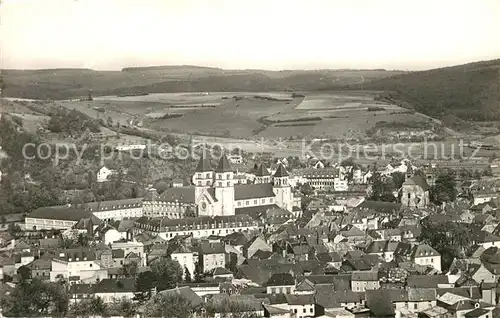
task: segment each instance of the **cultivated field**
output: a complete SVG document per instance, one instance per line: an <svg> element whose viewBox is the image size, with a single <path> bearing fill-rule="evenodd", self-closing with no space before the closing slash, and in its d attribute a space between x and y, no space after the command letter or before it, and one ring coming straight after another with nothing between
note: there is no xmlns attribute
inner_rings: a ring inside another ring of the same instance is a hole
<svg viewBox="0 0 500 318"><path fill-rule="evenodd" d="M128 123L133 119L140 119L146 128L167 132L200 135L205 135L251 139L268 138L326 138L341 139L364 138L367 130L380 121L395 122L420 121L428 121L428 119L418 114L414 114L398 106L374 101L375 92L361 91L322 93L310 93L305 97L292 98L292 94L287 92L265 93L220 92L212 93L201 92L197 93L168 93L121 97L115 96L104 96L95 98L93 102L81 102L61 101L57 103L68 108L74 108L92 117L106 119L110 116L114 122Z"/></svg>

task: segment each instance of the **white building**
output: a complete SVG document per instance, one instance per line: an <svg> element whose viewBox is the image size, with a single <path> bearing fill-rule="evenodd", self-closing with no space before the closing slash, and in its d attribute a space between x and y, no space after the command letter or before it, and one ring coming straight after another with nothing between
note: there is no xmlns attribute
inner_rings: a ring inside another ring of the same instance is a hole
<svg viewBox="0 0 500 318"><path fill-rule="evenodd" d="M44 207L37 209L29 214L25 219L25 229L30 230L38 230L47 229L45 230L56 229L67 230L72 228L79 222L86 219L89 220L94 228L101 224L101 220L88 211L84 207L76 206L64 206Z"/></svg>
<svg viewBox="0 0 500 318"><path fill-rule="evenodd" d="M186 270L186 267L190 274L192 279L194 278L195 267L197 260L197 256L191 249L181 245L181 246L172 252L171 255L172 260L174 260L178 262L183 270L183 274L184 280L186 277L185 268Z"/></svg>
<svg viewBox="0 0 500 318"><path fill-rule="evenodd" d="M243 159L241 155L230 155L232 156L228 156L228 160L229 160L231 164L241 164L243 163Z"/></svg>
<svg viewBox="0 0 500 318"><path fill-rule="evenodd" d="M85 275L93 276L93 272L97 271L101 269L98 263L96 263L96 255L94 250L86 248L80 249L69 249L60 252L59 256L52 260L50 276L50 281L56 281L60 278L67 280L71 277L76 277L80 278Z"/></svg>
<svg viewBox="0 0 500 318"><path fill-rule="evenodd" d="M152 191L144 198L144 215L154 217L184 218L188 211L193 211L195 216L229 216L237 214L239 209L255 206L269 206L276 205L291 212L294 206L294 196L289 181L289 176L283 165L279 165L272 177L266 169L263 176L256 176L254 184L236 184L234 173L226 156L221 157L216 168L213 169L209 159L203 154L192 179L195 186L171 188L167 189L160 195Z"/></svg>
<svg viewBox="0 0 500 318"><path fill-rule="evenodd" d="M118 151L127 151L138 150L142 150L146 149L146 145L141 144L137 144L135 145L119 145L115 147L115 150Z"/></svg>
<svg viewBox="0 0 500 318"><path fill-rule="evenodd" d="M108 177L114 174L116 174L116 171L114 170L108 169L107 167L103 166L98 172L96 178L98 183L106 182L108 179Z"/></svg>
<svg viewBox="0 0 500 318"><path fill-rule="evenodd" d="M146 266L147 255L144 251L144 244L140 242L132 241L117 241L119 242L114 242L111 244L111 248L114 249L120 249L124 251L125 256L131 253L132 252L139 256L141 259L142 264L139 265L144 266Z"/></svg>
<svg viewBox="0 0 500 318"><path fill-rule="evenodd" d="M205 217L177 219L143 217L136 220L133 230L135 235L143 232L147 232L155 234L164 239L169 240L177 236L186 235L192 235L194 239L205 238L211 235L215 235L224 236L236 232L259 230L263 228L262 224L247 215L237 215L233 216L227 216Z"/></svg>

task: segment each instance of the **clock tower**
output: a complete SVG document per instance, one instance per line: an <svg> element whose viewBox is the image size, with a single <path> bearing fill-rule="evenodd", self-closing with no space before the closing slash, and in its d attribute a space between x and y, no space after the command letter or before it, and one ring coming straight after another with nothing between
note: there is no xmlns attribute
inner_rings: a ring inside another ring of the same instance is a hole
<svg viewBox="0 0 500 318"><path fill-rule="evenodd" d="M217 207L215 213L215 215L225 216L230 215L235 215L234 196L235 191L234 188L234 174L230 164L225 154L222 155L215 170L215 178L214 182L215 190L215 196L217 200Z"/></svg>

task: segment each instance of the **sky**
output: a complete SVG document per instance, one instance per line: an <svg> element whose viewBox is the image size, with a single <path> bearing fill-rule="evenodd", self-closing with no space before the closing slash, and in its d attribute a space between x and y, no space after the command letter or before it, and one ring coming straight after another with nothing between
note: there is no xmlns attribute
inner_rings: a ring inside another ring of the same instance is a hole
<svg viewBox="0 0 500 318"><path fill-rule="evenodd" d="M209 66L231 69L271 69L377 68L411 70L419 70L483 60L500 58L500 1L494 0L135 0L0 0L0 61L2 69L75 68L89 68L103 70L116 70L130 66L175 65L185 64Z"/></svg>

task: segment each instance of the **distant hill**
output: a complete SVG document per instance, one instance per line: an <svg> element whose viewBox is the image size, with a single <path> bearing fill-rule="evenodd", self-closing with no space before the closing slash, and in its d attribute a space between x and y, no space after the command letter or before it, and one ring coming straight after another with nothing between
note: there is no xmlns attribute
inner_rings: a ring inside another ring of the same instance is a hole
<svg viewBox="0 0 500 318"><path fill-rule="evenodd" d="M500 120L500 59L484 61L449 67L392 76L373 80L364 84L364 89L385 91L381 98L401 104L433 117L443 118L453 116L464 120L483 121ZM359 89L356 85L349 88Z"/></svg>
<svg viewBox="0 0 500 318"><path fill-rule="evenodd" d="M361 79L368 80L377 79L402 73L398 71L374 70L296 70L278 71L256 70L227 70L215 68L186 65L176 66L138 67L126 68L121 71L100 71L85 69L22 70L2 70L2 76L5 86L3 93L5 97L12 97L34 99L74 99L88 96L90 89L93 96L138 94L143 93L155 93L209 91L272 91L291 90L310 91L332 86L337 87L344 85L359 83Z"/></svg>

